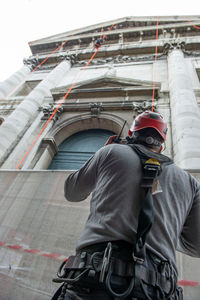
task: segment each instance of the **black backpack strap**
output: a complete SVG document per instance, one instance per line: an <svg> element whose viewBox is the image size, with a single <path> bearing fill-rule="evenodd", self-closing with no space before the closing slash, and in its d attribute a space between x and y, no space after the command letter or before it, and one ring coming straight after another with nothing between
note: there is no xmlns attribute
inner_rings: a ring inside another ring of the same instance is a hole
<svg viewBox="0 0 200 300"><path fill-rule="evenodd" d="M137 229L136 242L134 252L135 257L143 258L143 260L145 256L145 252L144 248L147 236L151 228L154 221L154 203L152 193L152 188L157 177L160 174L161 170L161 166L159 162L152 160L151 164L149 160L144 161L146 162L142 162L143 170L143 177L141 185L146 191L146 195L142 202L138 219L138 225Z"/></svg>
<svg viewBox="0 0 200 300"><path fill-rule="evenodd" d="M63 283L56 291L52 298L50 299L53 300L58 300L59 296L61 295L62 291L63 288L65 283Z"/></svg>
<svg viewBox="0 0 200 300"><path fill-rule="evenodd" d="M145 257L145 244L147 236L151 228L154 221L154 203L152 193L152 188L157 178L161 173L162 169L162 163L169 164L173 162L167 157L163 155L147 150L144 146L136 144L132 144L128 146L130 146L138 155L140 159L142 165L143 175L141 185L141 187L145 189L146 195L142 202L138 219L138 225L137 229L136 242L133 255L135 260L139 260L143 261Z"/></svg>

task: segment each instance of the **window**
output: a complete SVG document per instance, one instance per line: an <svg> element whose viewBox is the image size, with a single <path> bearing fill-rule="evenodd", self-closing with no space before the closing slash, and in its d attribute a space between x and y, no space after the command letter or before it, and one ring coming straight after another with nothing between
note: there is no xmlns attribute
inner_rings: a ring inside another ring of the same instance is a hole
<svg viewBox="0 0 200 300"><path fill-rule="evenodd" d="M61 169L70 170L75 170L80 168L96 151L102 147L108 138L110 136L114 134L112 131L97 129L88 130L79 132L71 136L64 141L59 145L59 150L53 159L48 169L55 170Z"/></svg>

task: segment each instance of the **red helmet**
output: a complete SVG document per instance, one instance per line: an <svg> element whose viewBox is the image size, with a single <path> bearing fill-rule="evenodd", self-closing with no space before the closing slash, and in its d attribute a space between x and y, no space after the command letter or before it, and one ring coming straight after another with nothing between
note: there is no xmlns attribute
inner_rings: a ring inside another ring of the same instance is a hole
<svg viewBox="0 0 200 300"><path fill-rule="evenodd" d="M145 128L149 128L149 127L153 128L160 134L164 141L166 140L167 129L167 125L162 116L158 113L153 112L149 111L146 111L139 115L138 115L132 124L131 128L130 128L128 133L129 137L132 137L132 133L140 130Z"/></svg>

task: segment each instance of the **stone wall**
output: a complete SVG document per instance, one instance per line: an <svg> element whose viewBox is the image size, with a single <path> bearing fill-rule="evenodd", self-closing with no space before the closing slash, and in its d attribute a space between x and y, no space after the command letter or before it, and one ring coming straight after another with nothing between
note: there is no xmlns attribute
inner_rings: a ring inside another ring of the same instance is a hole
<svg viewBox="0 0 200 300"><path fill-rule="evenodd" d="M58 285L52 282L52 278L56 277L56 272L63 259L73 254L78 239L81 233L89 212L89 198L81 203L71 203L66 201L64 197L64 182L70 172L64 171L0 171L0 190L1 198L0 203L1 207L0 214L0 280L1 299L18 300L24 299L37 300L49 299L58 286ZM200 264L199 259L192 258L183 255L177 254L177 259L179 271L179 280L188 280L187 285L184 290L186 300L199 300L200 288L199 290L200 270ZM200 180L199 169L194 175ZM197 286L190 286L196 282Z"/></svg>

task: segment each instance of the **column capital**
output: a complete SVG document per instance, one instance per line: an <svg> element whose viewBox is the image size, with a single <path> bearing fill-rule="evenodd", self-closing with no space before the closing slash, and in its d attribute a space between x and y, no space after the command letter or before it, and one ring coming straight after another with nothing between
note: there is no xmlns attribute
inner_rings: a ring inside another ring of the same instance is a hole
<svg viewBox="0 0 200 300"><path fill-rule="evenodd" d="M163 49L164 54L168 55L171 52L176 49L179 49L184 51L185 49L185 42L183 41L177 40L179 39L173 39L175 40L171 40L164 44L164 51Z"/></svg>
<svg viewBox="0 0 200 300"><path fill-rule="evenodd" d="M30 70L31 71L35 69L39 64L40 63L38 58L36 57L32 58L26 58L28 59L24 58L23 60L23 64L27 66L28 66L28 67Z"/></svg>
<svg viewBox="0 0 200 300"><path fill-rule="evenodd" d="M70 62L72 66L73 65L75 64L77 60L79 55L77 54L67 55L69 54L63 54L59 55L59 60L60 62L64 60L66 60Z"/></svg>

